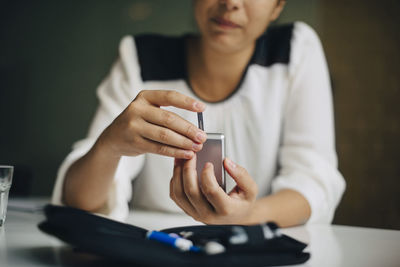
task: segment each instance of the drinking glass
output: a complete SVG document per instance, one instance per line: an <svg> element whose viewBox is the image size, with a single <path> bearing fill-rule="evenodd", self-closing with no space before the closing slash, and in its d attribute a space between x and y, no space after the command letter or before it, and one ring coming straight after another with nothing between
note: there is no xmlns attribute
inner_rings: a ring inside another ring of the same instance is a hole
<svg viewBox="0 0 400 267"><path fill-rule="evenodd" d="M6 214L8 199L9 191L11 187L12 182L13 170L14 170L13 166L10 166L0 165L0 226L1 228L4 224L6 216Z"/></svg>

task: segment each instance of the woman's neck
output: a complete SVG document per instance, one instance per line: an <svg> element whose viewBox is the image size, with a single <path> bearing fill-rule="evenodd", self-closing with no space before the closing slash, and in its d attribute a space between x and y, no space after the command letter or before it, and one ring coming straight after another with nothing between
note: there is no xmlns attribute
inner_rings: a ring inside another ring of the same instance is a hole
<svg viewBox="0 0 400 267"><path fill-rule="evenodd" d="M188 40L187 55L188 78L192 88L197 95L202 99L209 102L217 102L226 98L235 90L239 83L255 48L255 44L237 52L227 53L221 53L214 50L203 42L201 38L192 38Z"/></svg>

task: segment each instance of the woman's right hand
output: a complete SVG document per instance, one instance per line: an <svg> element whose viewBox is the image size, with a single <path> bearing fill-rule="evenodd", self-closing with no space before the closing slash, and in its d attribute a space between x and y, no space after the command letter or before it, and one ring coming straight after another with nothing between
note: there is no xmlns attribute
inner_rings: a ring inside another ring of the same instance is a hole
<svg viewBox="0 0 400 267"><path fill-rule="evenodd" d="M103 132L99 138L98 143L104 147L107 152L116 157L127 156L135 156L146 153L153 153L181 159L191 159L196 151L201 150L203 144L207 138L206 133L191 123L174 113L160 108L160 106L172 106L195 112L203 112L205 108L205 104L175 91L157 90L145 90L140 92L137 96L129 105Z"/></svg>

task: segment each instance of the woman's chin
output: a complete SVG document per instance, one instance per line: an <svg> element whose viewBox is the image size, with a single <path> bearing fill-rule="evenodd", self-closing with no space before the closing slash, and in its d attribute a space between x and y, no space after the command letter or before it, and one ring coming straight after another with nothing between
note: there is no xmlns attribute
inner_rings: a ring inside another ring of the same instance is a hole
<svg viewBox="0 0 400 267"><path fill-rule="evenodd" d="M221 53L232 53L237 52L243 50L244 47L246 42L240 38L236 36L234 36L226 34L212 34L214 35L208 37L211 39L206 42L207 43L215 50L216 50Z"/></svg>

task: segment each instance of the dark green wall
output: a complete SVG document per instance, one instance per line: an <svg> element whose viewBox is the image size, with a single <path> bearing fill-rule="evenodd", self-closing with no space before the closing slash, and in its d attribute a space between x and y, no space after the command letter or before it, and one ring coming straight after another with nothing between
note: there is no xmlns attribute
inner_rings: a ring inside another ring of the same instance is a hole
<svg viewBox="0 0 400 267"><path fill-rule="evenodd" d="M45 1L8 1L0 7L1 22L0 63L0 76L1 80L0 101L1 127L0 134L0 163L18 165L17 170L23 170L23 176L28 177L30 171L33 176L32 193L38 195L46 195L50 194L57 168L70 149L71 143L85 136L87 128L96 107L95 89L107 73L117 54L118 42L123 35L144 32L162 32L168 34L177 34L194 29L190 11L190 1L110 1L106 0L88 1ZM140 14L148 14L148 18L143 18Z"/></svg>

